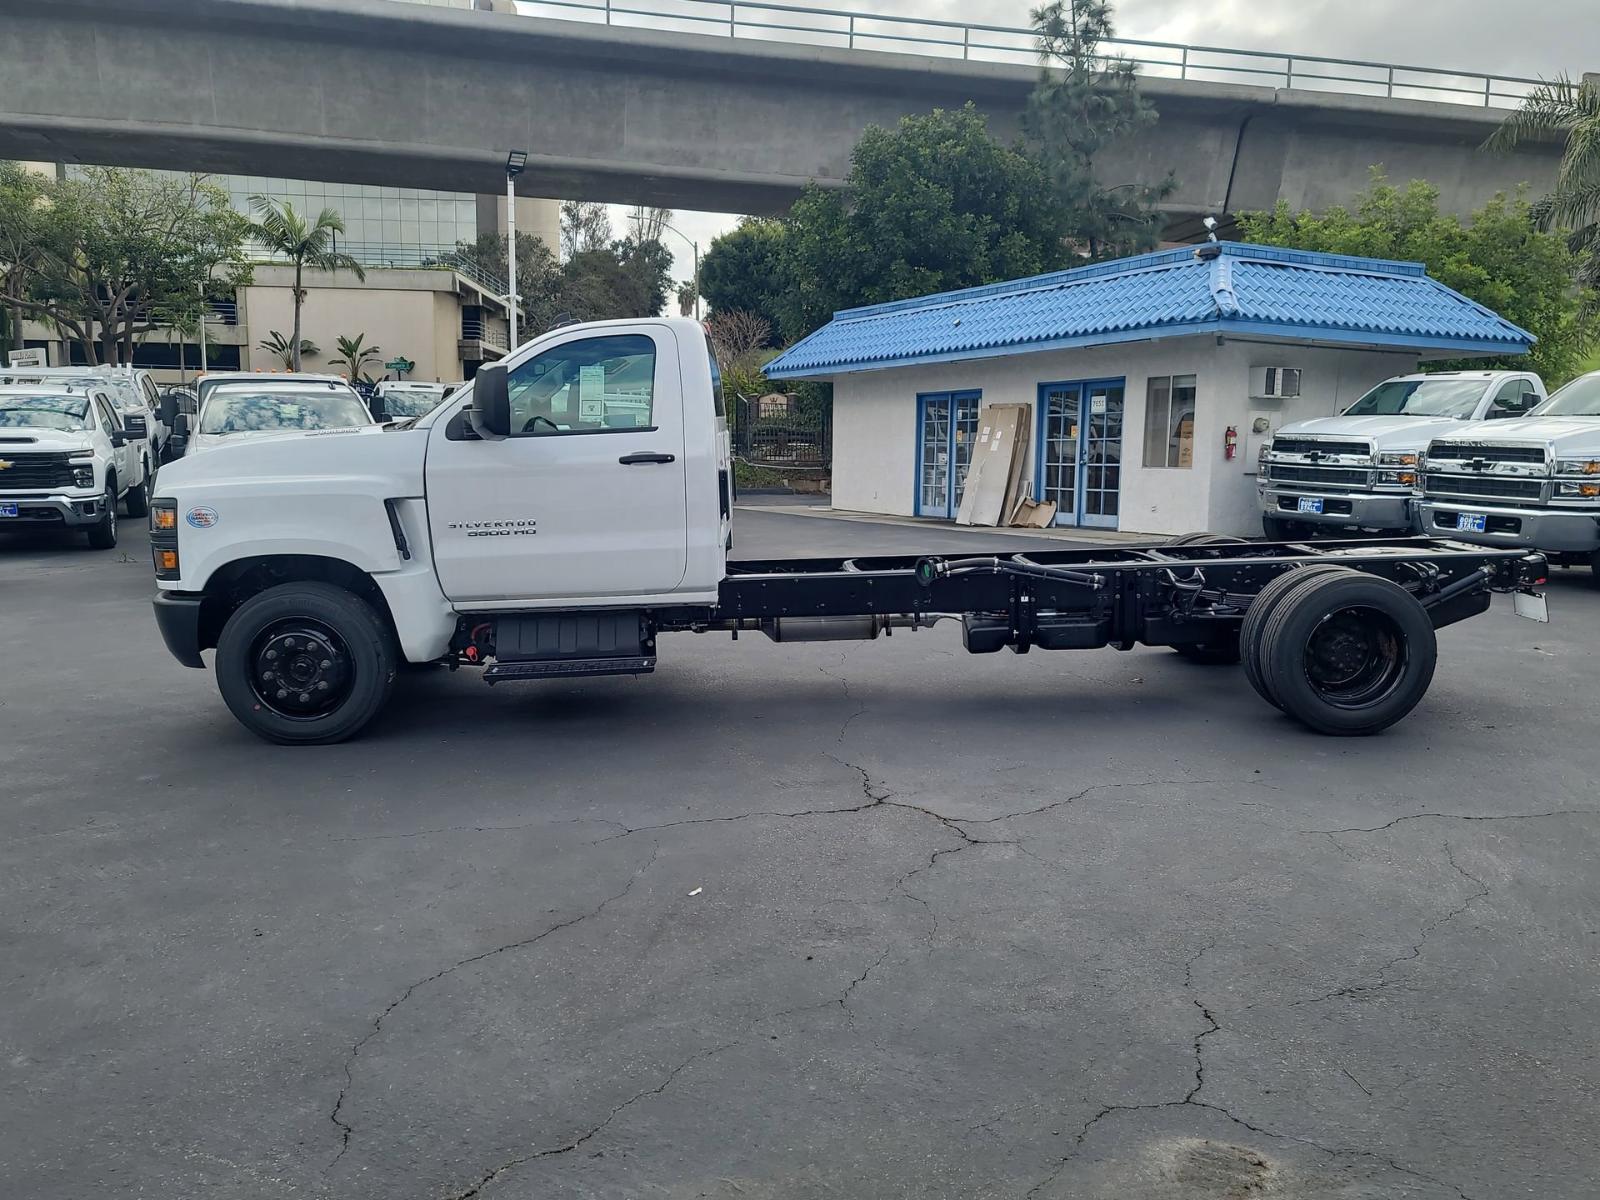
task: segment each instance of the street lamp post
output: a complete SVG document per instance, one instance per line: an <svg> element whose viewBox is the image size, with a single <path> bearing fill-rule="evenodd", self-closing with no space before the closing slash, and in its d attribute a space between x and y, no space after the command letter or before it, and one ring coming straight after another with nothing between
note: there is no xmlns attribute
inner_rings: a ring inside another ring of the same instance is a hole
<svg viewBox="0 0 1600 1200"><path fill-rule="evenodd" d="M700 275L698 242L692 239L668 223L662 221L662 228L679 236L692 250L693 260L694 315L698 321L701 316Z"/></svg>
<svg viewBox="0 0 1600 1200"><path fill-rule="evenodd" d="M525 169L527 154L523 151L513 151L508 154L506 165L506 214L508 273L508 322L510 351L514 353L519 343L518 331L517 254L515 219L515 180Z"/></svg>

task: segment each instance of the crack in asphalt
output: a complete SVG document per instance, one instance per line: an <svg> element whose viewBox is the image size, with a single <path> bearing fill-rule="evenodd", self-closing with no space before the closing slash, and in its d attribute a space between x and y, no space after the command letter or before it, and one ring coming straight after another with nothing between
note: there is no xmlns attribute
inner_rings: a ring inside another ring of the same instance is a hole
<svg viewBox="0 0 1600 1200"><path fill-rule="evenodd" d="M1600 816L1600 809L1558 809L1545 812L1521 814L1493 814L1419 813L1404 815L1379 826L1336 829L1306 829L1295 831L1304 834L1332 835L1382 832L1405 822L1417 820L1456 820L1468 822L1488 822L1537 820L1563 816Z"/></svg>
<svg viewBox="0 0 1600 1200"><path fill-rule="evenodd" d="M354 1132L354 1126L341 1116L354 1084L353 1075L354 1065L364 1047L381 1033L386 1019L418 990L465 967L504 953L533 945L558 932L569 928L598 915L610 905L626 897L637 881L656 861L659 845L653 841L647 862L629 875L627 883L621 890L608 896L593 908L579 915L549 926L537 934L492 948L462 959L411 984L372 1021L370 1029L353 1044L343 1063L344 1080L328 1117L340 1131L340 1145L338 1151L325 1170L330 1170L337 1165L349 1149Z"/></svg>
<svg viewBox="0 0 1600 1200"><path fill-rule="evenodd" d="M1092 785L1074 794L1038 807L984 818L960 818L960 823L970 825L992 824L1023 817L1037 815L1070 805L1098 791L1148 787L1181 785L1204 786L1231 785L1236 786L1268 786L1253 780L1200 780L1189 778L1181 778L1099 783Z"/></svg>
<svg viewBox="0 0 1600 1200"><path fill-rule="evenodd" d="M1184 970L1184 990L1207 1024L1193 1039L1194 1083L1182 1099L1132 1104L1105 1105L1087 1119L1074 1137L1073 1148L1048 1174L1025 1193L1024 1200L1032 1200L1057 1180L1080 1154L1093 1129L1101 1121L1118 1113L1198 1108L1217 1113L1232 1123L1257 1135L1296 1143L1332 1157L1362 1158L1378 1162L1398 1173L1449 1189L1461 1200L1474 1200L1463 1189L1451 1182L1404 1165L1385 1155L1371 1151L1330 1146L1310 1139L1269 1129L1246 1120L1223 1105L1198 1098L1205 1083L1204 1040L1224 1028L1196 992L1193 976L1196 965L1215 946L1214 942L1204 945L1186 960ZM996 1118L984 1124L992 1125L1002 1118Z"/></svg>
<svg viewBox="0 0 1600 1200"><path fill-rule="evenodd" d="M1336 999L1366 996L1385 988L1394 981L1387 977L1387 972L1403 963L1419 959L1424 946L1434 933L1462 914L1477 901L1489 896L1490 890L1484 881L1469 872L1458 863L1449 842L1444 842L1443 848L1450 866L1465 879L1476 885L1477 890L1463 899L1451 909L1423 925L1418 940L1405 951L1391 958L1374 970L1363 974L1376 977L1376 982L1346 984L1321 995L1291 1002L1290 1007L1318 1004Z"/></svg>
<svg viewBox="0 0 1600 1200"><path fill-rule="evenodd" d="M626 1109L645 1099L663 1094L682 1073L697 1063L736 1046L740 1042L734 1041L700 1051L671 1069L659 1083L636 1093L611 1109L604 1119L568 1142L514 1157L482 1175L477 1181L463 1189L448 1194L446 1200L473 1200L509 1172L530 1162L571 1153L602 1132Z"/></svg>

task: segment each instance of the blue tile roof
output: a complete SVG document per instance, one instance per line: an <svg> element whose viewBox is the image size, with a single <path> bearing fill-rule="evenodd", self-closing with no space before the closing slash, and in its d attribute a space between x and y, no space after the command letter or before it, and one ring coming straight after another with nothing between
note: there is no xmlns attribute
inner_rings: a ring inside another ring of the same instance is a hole
<svg viewBox="0 0 1600 1200"><path fill-rule="evenodd" d="M1359 345L1453 355L1526 353L1534 336L1431 278L1421 264L1223 242L1209 258L1185 247L1019 280L844 311L769 364L766 374L775 379L822 377L862 370L1197 334L1234 334Z"/></svg>

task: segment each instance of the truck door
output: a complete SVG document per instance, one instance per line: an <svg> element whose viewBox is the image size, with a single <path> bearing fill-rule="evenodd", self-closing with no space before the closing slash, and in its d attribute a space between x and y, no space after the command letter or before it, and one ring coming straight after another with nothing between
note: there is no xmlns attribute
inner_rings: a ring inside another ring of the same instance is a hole
<svg viewBox="0 0 1600 1200"><path fill-rule="evenodd" d="M118 493L141 482L141 460L138 456L138 444L130 441L112 450L112 459L118 478ZM121 413L110 399L101 393L93 393L93 401L108 439L120 434L125 424Z"/></svg>
<svg viewBox="0 0 1600 1200"><path fill-rule="evenodd" d="M508 375L512 436L479 441L461 414L435 422L430 433L426 470L428 511L436 566L445 593L453 602L540 601L643 597L673 592L686 575L688 543L683 395L675 337L665 325L642 324L613 331L588 330L545 345L512 365Z"/></svg>

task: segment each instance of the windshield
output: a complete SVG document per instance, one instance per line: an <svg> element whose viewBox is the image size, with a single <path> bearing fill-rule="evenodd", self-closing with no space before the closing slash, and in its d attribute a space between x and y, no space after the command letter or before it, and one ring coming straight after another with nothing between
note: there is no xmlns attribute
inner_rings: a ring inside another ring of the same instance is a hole
<svg viewBox="0 0 1600 1200"><path fill-rule="evenodd" d="M400 389L383 389L381 394L384 405L389 415L396 418L419 417L429 412L445 398L446 385L441 384L435 387L423 387Z"/></svg>
<svg viewBox="0 0 1600 1200"><path fill-rule="evenodd" d="M270 430L320 430L373 424L370 417L354 393L345 389L254 389L242 386L214 388L206 402L200 425L200 433L221 435Z"/></svg>
<svg viewBox="0 0 1600 1200"><path fill-rule="evenodd" d="M1418 380L1391 380L1380 384L1345 411L1347 416L1396 415L1470 418L1484 394L1487 382L1482 379Z"/></svg>
<svg viewBox="0 0 1600 1200"><path fill-rule="evenodd" d="M89 400L85 397L73 396L29 396L25 397L0 397L0 427L17 428L43 428L66 432L78 432L87 428Z"/></svg>
<svg viewBox="0 0 1600 1200"><path fill-rule="evenodd" d="M1569 383L1554 393L1546 403L1533 411L1533 416L1600 417L1600 372L1583 376Z"/></svg>

